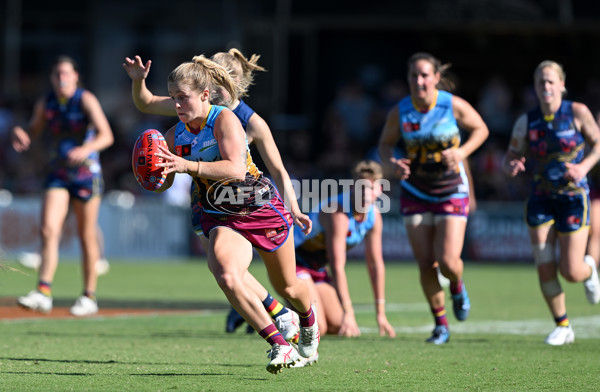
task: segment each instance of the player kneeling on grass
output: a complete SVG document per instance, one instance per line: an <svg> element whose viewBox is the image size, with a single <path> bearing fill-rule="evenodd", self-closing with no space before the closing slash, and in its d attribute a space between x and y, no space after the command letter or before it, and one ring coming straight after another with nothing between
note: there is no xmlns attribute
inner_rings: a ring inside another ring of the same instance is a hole
<svg viewBox="0 0 600 392"><path fill-rule="evenodd" d="M293 241L288 239L293 221L276 190L253 163L242 126L234 114L225 107L210 104L210 88L214 85L222 86L235 98L235 86L226 69L202 56L195 56L192 62L183 63L170 73L168 80L168 89L180 121L165 133L168 149L159 144L159 152L154 154L165 161L156 165L162 167L167 178L159 192L169 188L175 173L188 173L198 185L202 208L201 220L202 230L208 238L208 266L231 304L244 318L272 347L267 370L273 374L300 361L300 356L309 357L318 349L319 330L306 286L294 275ZM300 330L298 350L290 345L277 329L258 296L244 281L255 247L263 260L275 289L284 295L297 310L300 317Z"/></svg>
<svg viewBox="0 0 600 392"><path fill-rule="evenodd" d="M360 335L353 308L345 268L348 250L364 241L365 257L375 299L376 316L380 335L395 337L395 332L387 319L385 309L385 268L382 253L382 231L383 225L381 213L375 203L381 192L382 167L374 161L362 161L356 165L353 171L354 183L351 191L331 198L320 205L318 209L309 215L314 224L310 234L306 235L299 231L295 233L296 254L297 264L296 269L298 277L307 283L312 300L317 306L318 324L322 333L354 337Z"/></svg>

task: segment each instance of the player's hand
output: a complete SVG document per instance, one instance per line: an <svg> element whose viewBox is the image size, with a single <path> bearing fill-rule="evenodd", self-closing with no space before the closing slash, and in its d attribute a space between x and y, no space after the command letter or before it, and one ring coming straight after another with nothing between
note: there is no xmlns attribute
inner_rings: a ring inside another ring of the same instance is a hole
<svg viewBox="0 0 600 392"><path fill-rule="evenodd" d="M79 166L83 164L87 160L91 153L85 146L78 146L70 149L67 154L67 164L74 166Z"/></svg>
<svg viewBox="0 0 600 392"><path fill-rule="evenodd" d="M580 164L575 164L567 162L565 162L565 166L567 170L564 175L564 178L577 184L578 183L585 177L587 173L586 172L582 167Z"/></svg>
<svg viewBox="0 0 600 392"><path fill-rule="evenodd" d="M146 79L151 67L151 60L149 60L144 64L143 64L140 56L136 55L133 59L126 57L123 66L130 78L134 81L140 81Z"/></svg>
<svg viewBox="0 0 600 392"><path fill-rule="evenodd" d="M343 319L342 324L338 333L339 336L352 337L357 337L361 335L360 329L358 327L354 314L346 312Z"/></svg>
<svg viewBox="0 0 600 392"><path fill-rule="evenodd" d="M510 160L506 160L504 163L503 168L506 174L512 177L516 176L518 173L526 171L525 170L525 161L526 161L525 157L521 157L521 158L512 159Z"/></svg>
<svg viewBox="0 0 600 392"><path fill-rule="evenodd" d="M392 157L390 160L391 163L394 168L394 175L401 180L407 180L411 173L410 168L410 160L406 158L397 159Z"/></svg>
<svg viewBox="0 0 600 392"><path fill-rule="evenodd" d="M308 215L304 214L300 212L296 212L298 213L293 214L294 222L302 231L305 235L311 234L310 233L312 229L312 222Z"/></svg>
<svg viewBox="0 0 600 392"><path fill-rule="evenodd" d="M441 152L441 162L446 165L450 169L456 169L458 165L464 158L460 149L456 148L449 148Z"/></svg>
<svg viewBox="0 0 600 392"><path fill-rule="evenodd" d="M11 133L11 138L12 146L15 151L20 153L26 151L30 148L31 140L28 133L24 129L20 127L15 127Z"/></svg>
<svg viewBox="0 0 600 392"><path fill-rule="evenodd" d="M380 336L384 336L388 335L389 337L393 338L397 335L394 329L388 321L386 315L384 314L378 314L377 317L377 321L379 328L379 334Z"/></svg>
<svg viewBox="0 0 600 392"><path fill-rule="evenodd" d="M166 147L160 144L157 144L158 150L154 155L163 159L163 163L156 163L155 166L164 168L163 174L167 175L171 173L188 173L188 163L189 161L174 154Z"/></svg>

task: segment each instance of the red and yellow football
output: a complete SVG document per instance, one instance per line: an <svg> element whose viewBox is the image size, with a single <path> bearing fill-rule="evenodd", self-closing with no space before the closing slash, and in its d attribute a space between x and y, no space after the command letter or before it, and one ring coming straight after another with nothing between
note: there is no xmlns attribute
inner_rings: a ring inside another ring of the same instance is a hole
<svg viewBox="0 0 600 392"><path fill-rule="evenodd" d="M154 191L161 188L167 176L163 174L164 168L160 167L156 167L156 163L162 163L163 159L155 156L155 152L158 152L158 143L166 147L168 146L162 133L155 129L147 129L139 135L134 145L132 156L132 167L134 175L138 183L145 189L150 191Z"/></svg>

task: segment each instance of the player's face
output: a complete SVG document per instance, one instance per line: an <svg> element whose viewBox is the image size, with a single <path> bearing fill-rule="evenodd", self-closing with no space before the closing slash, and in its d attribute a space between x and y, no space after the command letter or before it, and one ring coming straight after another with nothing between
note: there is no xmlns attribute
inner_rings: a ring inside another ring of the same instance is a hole
<svg viewBox="0 0 600 392"><path fill-rule="evenodd" d="M421 59L411 64L408 74L408 79L411 95L415 98L423 100L432 97L440 80L440 74L435 72L433 64L431 62Z"/></svg>
<svg viewBox="0 0 600 392"><path fill-rule="evenodd" d="M50 77L52 85L56 94L62 97L69 97L73 95L77 87L78 80L79 76L70 62L63 62L56 65L52 71Z"/></svg>
<svg viewBox="0 0 600 392"><path fill-rule="evenodd" d="M381 193L381 186L379 183L369 179L361 179L355 183L354 187L355 193L355 200L359 203L362 208L367 209L376 202L377 198Z"/></svg>
<svg viewBox="0 0 600 392"><path fill-rule="evenodd" d="M563 92L565 87L564 81L560 77L557 71L551 67L545 67L535 76L535 88L536 94L539 100L540 104L551 104L552 102L561 101Z"/></svg>
<svg viewBox="0 0 600 392"><path fill-rule="evenodd" d="M175 109L180 120L185 123L191 123L200 118L200 123L206 116L206 109L204 104L208 102L209 92L207 88L201 93L193 89L188 85L184 83L169 83L169 94L173 101L175 106Z"/></svg>

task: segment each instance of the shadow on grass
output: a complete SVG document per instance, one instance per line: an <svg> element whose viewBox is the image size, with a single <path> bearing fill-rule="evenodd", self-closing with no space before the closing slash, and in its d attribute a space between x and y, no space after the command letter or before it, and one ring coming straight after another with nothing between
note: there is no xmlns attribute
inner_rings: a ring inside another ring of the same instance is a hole
<svg viewBox="0 0 600 392"><path fill-rule="evenodd" d="M110 364L133 365L164 365L165 363L138 362L124 362L112 360L101 361L99 360L88 360L66 359L59 359L37 358L24 358L4 357L0 357L0 360L15 361L31 362L38 363L42 362L55 363L69 363L76 364L74 363L89 364L103 364L101 365Z"/></svg>

